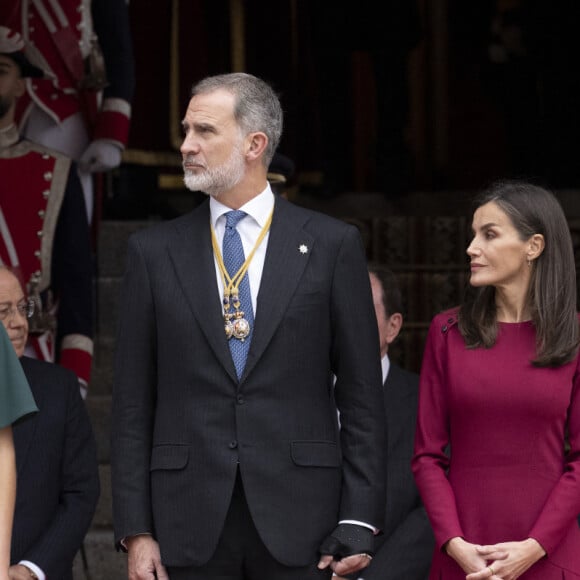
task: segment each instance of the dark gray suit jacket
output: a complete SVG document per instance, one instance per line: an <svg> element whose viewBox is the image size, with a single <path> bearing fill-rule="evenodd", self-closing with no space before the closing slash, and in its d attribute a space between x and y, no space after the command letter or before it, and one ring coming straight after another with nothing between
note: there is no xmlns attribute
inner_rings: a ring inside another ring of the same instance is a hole
<svg viewBox="0 0 580 580"><path fill-rule="evenodd" d="M20 361L40 412L13 427L17 467L17 494L12 539L11 563L15 564L24 559L36 564L46 573L48 580L72 580L72 567L74 558L81 546L94 514L100 490L95 438L85 404L80 395L77 377L73 372L57 365L21 356Z"/></svg>
<svg viewBox="0 0 580 580"><path fill-rule="evenodd" d="M417 409L419 376L391 363L388 375L384 385L384 401L387 418L388 456L387 489L384 534L377 537L376 553L369 567L353 577L368 580L427 580L434 546L434 536L413 477L410 465L412 457Z"/></svg>
<svg viewBox="0 0 580 580"><path fill-rule="evenodd" d="M115 539L149 531L159 541L164 564L171 566L200 566L213 554L227 513L238 466L253 520L266 546L277 560L288 566L305 566L317 560L319 544L341 519L356 519L380 528L384 513L385 461L383 445L384 415L376 322L361 236L356 227L277 198L259 291L253 338L244 374L238 382L225 334L211 243L208 201L186 216L135 233L129 241L121 307L113 397L112 472ZM334 394L341 414L343 428L339 436ZM333 389L333 372L338 378Z"/></svg>

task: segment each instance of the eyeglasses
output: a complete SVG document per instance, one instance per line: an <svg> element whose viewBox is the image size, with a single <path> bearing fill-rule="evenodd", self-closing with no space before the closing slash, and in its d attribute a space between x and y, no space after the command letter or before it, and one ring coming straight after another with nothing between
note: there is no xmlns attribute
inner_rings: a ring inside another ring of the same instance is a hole
<svg viewBox="0 0 580 580"><path fill-rule="evenodd" d="M4 305L0 306L0 321L4 321L14 316L15 312L18 311L19 315L23 317L28 319L32 317L34 313L35 309L35 302L31 299L19 303L13 307Z"/></svg>

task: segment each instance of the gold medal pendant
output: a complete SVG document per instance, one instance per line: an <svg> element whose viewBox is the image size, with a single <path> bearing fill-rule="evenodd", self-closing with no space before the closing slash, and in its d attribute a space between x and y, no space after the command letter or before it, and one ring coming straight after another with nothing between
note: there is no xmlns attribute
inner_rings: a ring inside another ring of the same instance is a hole
<svg viewBox="0 0 580 580"><path fill-rule="evenodd" d="M256 250L260 245L269 229L272 219L273 209L262 229L254 247L238 271L233 276L230 276L224 264L222 255L220 251L213 226L210 224L212 239L212 246L219 268L222 277L224 290L224 294L222 302L223 307L224 329L227 340L233 338L243 341L250 336L251 330L250 324L241 308L238 290L241 281L247 273L248 268ZM233 305L234 312L230 312Z"/></svg>
<svg viewBox="0 0 580 580"><path fill-rule="evenodd" d="M249 336L251 328L249 323L245 317L244 319L244 314L241 310L235 313L235 318L233 322L233 337L242 341Z"/></svg>
<svg viewBox="0 0 580 580"><path fill-rule="evenodd" d="M240 308L241 304L237 293L232 294L232 300L230 303L230 296L226 293L223 299L223 306L224 310L223 314L224 322L224 329L227 339L229 340L233 338L243 341L249 336L251 329L250 324L245 317L244 313ZM233 303L236 312L230 312L231 303Z"/></svg>

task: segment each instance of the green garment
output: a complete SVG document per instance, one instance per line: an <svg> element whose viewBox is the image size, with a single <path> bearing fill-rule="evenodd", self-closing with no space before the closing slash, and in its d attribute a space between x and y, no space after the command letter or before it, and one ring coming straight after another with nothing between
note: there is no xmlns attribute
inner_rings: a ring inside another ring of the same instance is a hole
<svg viewBox="0 0 580 580"><path fill-rule="evenodd" d="M18 358L2 324L0 324L0 428L13 424L25 416L38 411L36 404Z"/></svg>

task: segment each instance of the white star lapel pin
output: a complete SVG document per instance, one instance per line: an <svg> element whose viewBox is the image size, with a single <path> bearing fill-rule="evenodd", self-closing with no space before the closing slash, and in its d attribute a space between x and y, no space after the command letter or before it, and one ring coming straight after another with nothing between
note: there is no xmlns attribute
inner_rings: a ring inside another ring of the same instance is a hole
<svg viewBox="0 0 580 580"><path fill-rule="evenodd" d="M299 249L300 253L304 255L308 253L309 249L307 245L305 244L301 244L298 249Z"/></svg>

